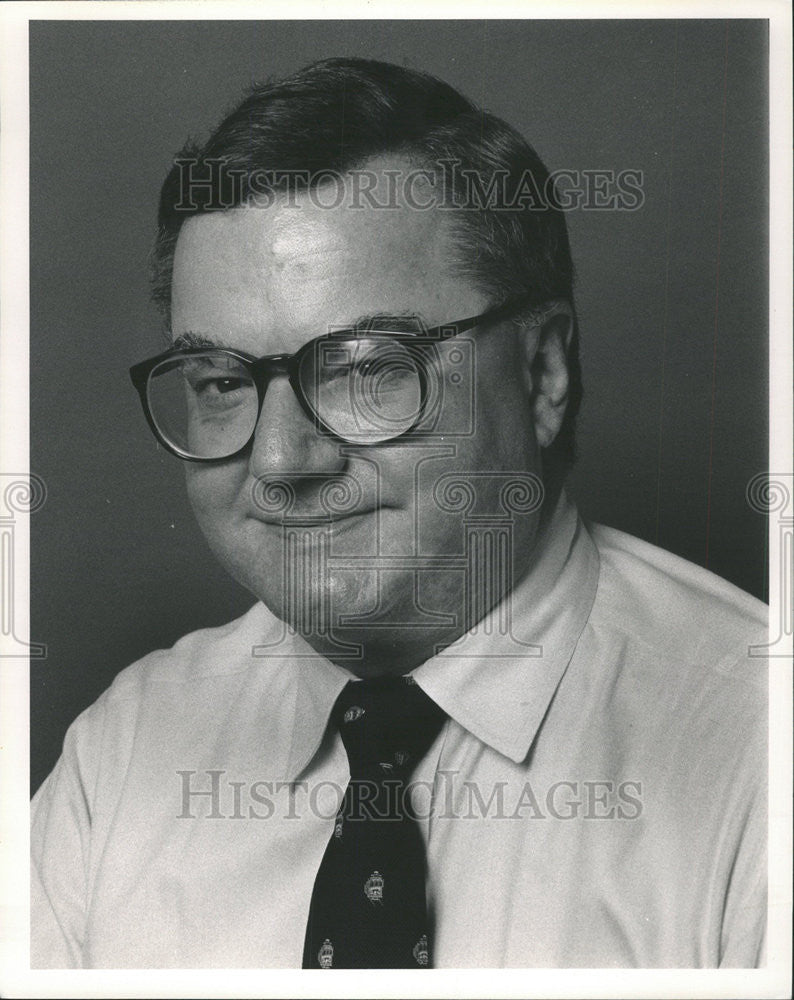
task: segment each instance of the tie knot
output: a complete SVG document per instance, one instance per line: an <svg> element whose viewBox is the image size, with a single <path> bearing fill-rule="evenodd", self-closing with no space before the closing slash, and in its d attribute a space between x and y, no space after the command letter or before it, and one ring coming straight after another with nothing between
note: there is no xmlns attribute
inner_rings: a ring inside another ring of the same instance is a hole
<svg viewBox="0 0 794 1000"><path fill-rule="evenodd" d="M410 677L382 677L348 683L337 699L332 717L339 729L350 763L351 777L406 778L429 749L445 718L445 714Z"/></svg>

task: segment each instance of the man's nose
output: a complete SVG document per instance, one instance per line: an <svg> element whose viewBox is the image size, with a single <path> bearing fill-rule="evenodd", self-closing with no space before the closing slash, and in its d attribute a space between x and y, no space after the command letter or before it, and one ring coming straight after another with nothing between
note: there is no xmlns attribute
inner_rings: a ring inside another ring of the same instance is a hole
<svg viewBox="0 0 794 1000"><path fill-rule="evenodd" d="M276 376L267 388L255 433L249 463L251 475L255 478L279 476L284 479L295 473L313 473L319 475L335 475L344 469L347 460L340 454L340 442L319 430L303 409L285 376Z"/></svg>

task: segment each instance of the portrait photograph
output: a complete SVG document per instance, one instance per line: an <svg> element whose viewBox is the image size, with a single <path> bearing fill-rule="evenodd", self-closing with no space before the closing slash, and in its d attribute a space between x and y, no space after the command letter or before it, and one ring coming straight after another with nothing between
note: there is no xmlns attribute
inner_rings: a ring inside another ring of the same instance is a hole
<svg viewBox="0 0 794 1000"><path fill-rule="evenodd" d="M3 656L9 858L3 889L11 914L2 995L25 996L780 996L790 971L792 536L790 83L790 11L774 0L753 5L581 6L347 8L241 4L10 4L3 16Z"/></svg>

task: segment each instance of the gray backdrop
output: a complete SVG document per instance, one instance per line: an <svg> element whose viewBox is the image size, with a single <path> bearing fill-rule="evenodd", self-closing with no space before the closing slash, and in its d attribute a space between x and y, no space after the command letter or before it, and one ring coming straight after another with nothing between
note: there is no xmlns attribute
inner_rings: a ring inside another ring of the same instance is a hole
<svg viewBox="0 0 794 1000"><path fill-rule="evenodd" d="M645 202L637 212L571 211L568 216L578 281L586 395L580 422L580 457L571 486L585 515L643 537L709 568L764 599L766 595L765 522L744 500L747 480L767 467L767 29L765 21L354 21L238 22L37 22L31 23L31 469L46 482L48 501L32 518L32 640L48 644L47 658L32 663L32 787L36 788L56 760L66 728L127 663L197 627L223 623L254 601L217 568L194 524L184 495L181 464L158 449L143 420L126 368L161 349L158 319L148 300L147 270L159 185L184 138L205 135L250 83L330 55L362 55L432 71L522 130L551 169L642 170Z"/></svg>

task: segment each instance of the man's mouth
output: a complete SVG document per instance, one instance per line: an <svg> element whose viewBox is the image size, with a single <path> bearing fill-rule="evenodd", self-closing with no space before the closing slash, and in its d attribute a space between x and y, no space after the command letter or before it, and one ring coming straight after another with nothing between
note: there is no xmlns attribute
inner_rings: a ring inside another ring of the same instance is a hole
<svg viewBox="0 0 794 1000"><path fill-rule="evenodd" d="M292 514L277 516L263 516L260 512L255 519L269 525L284 528L326 528L335 530L343 525L350 525L376 512L373 509L333 515L326 512L315 514Z"/></svg>

